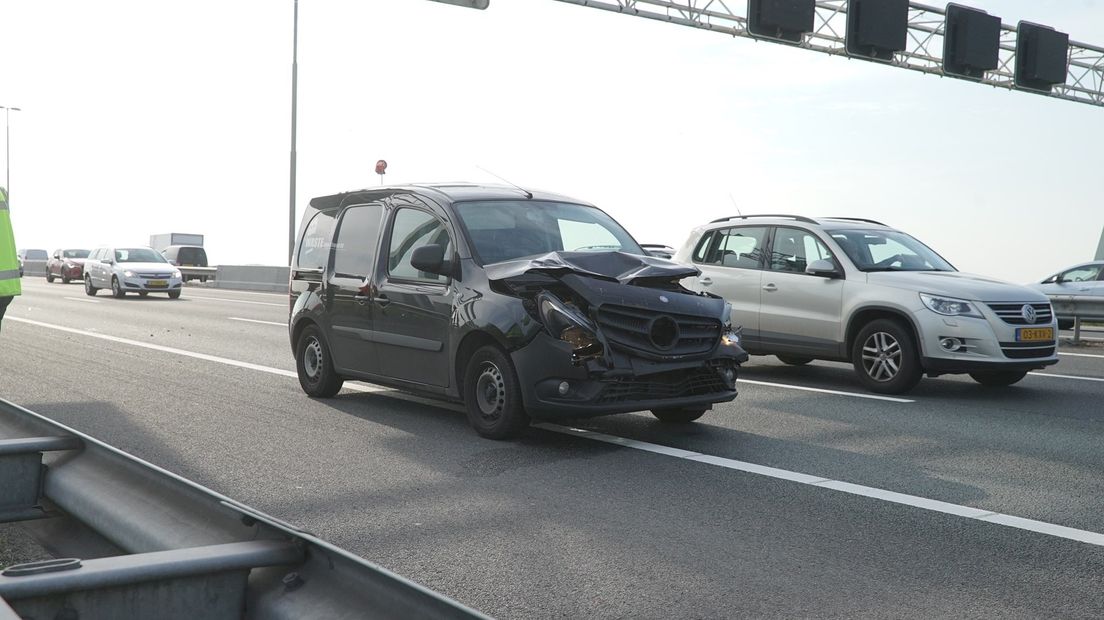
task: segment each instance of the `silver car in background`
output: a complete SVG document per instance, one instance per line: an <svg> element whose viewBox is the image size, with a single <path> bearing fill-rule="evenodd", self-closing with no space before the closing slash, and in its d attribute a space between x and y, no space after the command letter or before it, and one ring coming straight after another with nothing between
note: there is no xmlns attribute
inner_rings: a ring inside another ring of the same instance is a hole
<svg viewBox="0 0 1104 620"><path fill-rule="evenodd" d="M1104 261L1095 261L1081 264L1068 268L1041 281L1027 286L1045 294L1049 297L1058 296L1081 296L1104 297ZM1074 324L1074 317L1058 314L1058 324L1061 329L1071 329Z"/></svg>
<svg viewBox="0 0 1104 620"><path fill-rule="evenodd" d="M84 264L85 293L94 297L100 288L111 290L113 297L122 298L129 292L134 292L143 298L151 292L166 293L172 300L180 297L183 284L182 273L159 253L148 247L121 247L117 248L101 247L92 251Z"/></svg>

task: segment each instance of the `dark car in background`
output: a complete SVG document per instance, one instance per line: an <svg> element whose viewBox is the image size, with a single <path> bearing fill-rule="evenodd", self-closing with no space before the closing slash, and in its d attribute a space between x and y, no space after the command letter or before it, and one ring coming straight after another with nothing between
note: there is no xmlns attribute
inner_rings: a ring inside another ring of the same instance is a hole
<svg viewBox="0 0 1104 620"><path fill-rule="evenodd" d="M747 357L729 320L729 304L712 294L691 292L678 282L699 272L696 268L649 256L619 224L595 206L561 196L506 187L454 184L377 188L314 198L303 218L291 273L289 334L301 386L308 395L327 398L338 393L345 379L359 379L464 403L471 426L483 437L504 438L521 431L531 420L583 417L649 410L662 422L687 423L700 417L715 404L735 399L737 368Z"/></svg>
<svg viewBox="0 0 1104 620"><path fill-rule="evenodd" d="M163 249L161 253L168 262L179 267L208 267L208 259L204 248L200 246L188 245L172 245ZM184 280L198 279L202 282L206 282L208 276L185 276Z"/></svg>
<svg viewBox="0 0 1104 620"><path fill-rule="evenodd" d="M51 283L60 278L66 285L73 280L83 278L84 262L90 251L86 249L57 249L51 256L46 265L46 280Z"/></svg>

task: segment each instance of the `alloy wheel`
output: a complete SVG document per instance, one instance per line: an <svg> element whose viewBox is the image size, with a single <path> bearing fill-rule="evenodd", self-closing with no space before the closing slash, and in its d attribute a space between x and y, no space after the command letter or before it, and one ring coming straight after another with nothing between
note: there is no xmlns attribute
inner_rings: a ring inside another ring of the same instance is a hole
<svg viewBox="0 0 1104 620"><path fill-rule="evenodd" d="M869 377L875 381L886 382L893 380L900 371L902 359L901 345L893 335L882 331L872 333L863 344L862 353L862 359L863 367Z"/></svg>

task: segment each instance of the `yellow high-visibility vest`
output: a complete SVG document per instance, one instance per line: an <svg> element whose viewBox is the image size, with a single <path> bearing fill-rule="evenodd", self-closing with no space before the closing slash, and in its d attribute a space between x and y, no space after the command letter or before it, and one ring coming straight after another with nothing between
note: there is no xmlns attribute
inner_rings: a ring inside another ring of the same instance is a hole
<svg viewBox="0 0 1104 620"><path fill-rule="evenodd" d="M0 296L13 296L21 294L21 284L18 259L13 230L11 224L6 190L0 186Z"/></svg>

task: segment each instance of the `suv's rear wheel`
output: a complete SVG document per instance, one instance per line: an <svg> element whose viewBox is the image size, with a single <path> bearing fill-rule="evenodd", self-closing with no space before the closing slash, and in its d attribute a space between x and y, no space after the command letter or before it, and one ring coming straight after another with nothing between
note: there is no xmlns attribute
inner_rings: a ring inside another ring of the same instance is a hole
<svg viewBox="0 0 1104 620"><path fill-rule="evenodd" d="M861 383L869 390L877 393L897 394L909 391L920 381L922 374L919 358L910 330L900 322L890 319L877 319L863 327L857 335L852 346L852 361Z"/></svg>
<svg viewBox="0 0 1104 620"><path fill-rule="evenodd" d="M984 372L970 373L970 376L977 382L982 385L992 387L1000 387L1009 386L1018 382L1027 375L1027 371L995 371L991 372Z"/></svg>
<svg viewBox="0 0 1104 620"><path fill-rule="evenodd" d="M319 330L316 326L311 325L304 328L299 337L296 347L296 357L297 373L301 386L305 393L312 397L327 398L336 395L341 389L344 379L336 373L328 347Z"/></svg>
<svg viewBox="0 0 1104 620"><path fill-rule="evenodd" d="M468 420L479 435L492 439L504 439L516 435L529 425L530 419L524 409L520 387L513 364L507 355L494 345L486 345L476 351L467 364L463 387L463 396L467 411Z"/></svg>
<svg viewBox="0 0 1104 620"><path fill-rule="evenodd" d="M788 365L794 365L796 366L805 365L811 362L814 358L788 355L775 355L779 360Z"/></svg>
<svg viewBox="0 0 1104 620"><path fill-rule="evenodd" d="M706 413L707 409L695 408L670 408L651 410L651 413L662 422L669 423L683 424L692 422L700 418Z"/></svg>

